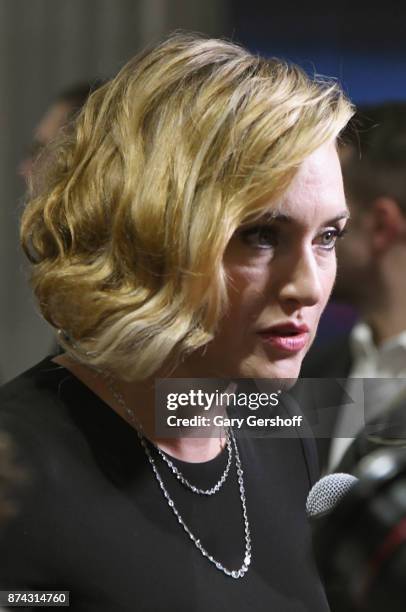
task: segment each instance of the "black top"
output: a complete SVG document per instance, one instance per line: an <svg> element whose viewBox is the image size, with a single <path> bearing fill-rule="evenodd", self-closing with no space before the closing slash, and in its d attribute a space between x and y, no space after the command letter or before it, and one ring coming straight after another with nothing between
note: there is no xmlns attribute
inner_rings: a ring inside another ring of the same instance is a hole
<svg viewBox="0 0 406 612"><path fill-rule="evenodd" d="M19 512L4 525L0 542L0 589L69 590L73 612L209 611L326 612L328 608L311 556L310 532L305 515L305 500L311 484L308 443L298 438L276 439L241 438L237 441L244 470L248 517L251 529L253 558L249 571L241 580L227 577L202 556L178 523L160 489L135 431L94 393L68 371L47 358L0 390L0 425L11 433L19 460L31 477L14 492ZM244 556L244 528L234 464L225 483L218 493L209 497L199 496L184 488L152 449L164 482L184 520L209 553L232 569L240 567ZM199 487L209 487L216 482L225 466L228 454L224 451L213 460L198 464L174 461L188 478Z"/></svg>

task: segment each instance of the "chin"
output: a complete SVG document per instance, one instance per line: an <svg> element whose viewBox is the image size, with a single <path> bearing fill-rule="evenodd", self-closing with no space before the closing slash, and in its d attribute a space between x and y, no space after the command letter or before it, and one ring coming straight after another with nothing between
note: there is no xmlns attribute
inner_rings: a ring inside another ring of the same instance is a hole
<svg viewBox="0 0 406 612"><path fill-rule="evenodd" d="M303 356L297 356L286 359L271 362L267 359L257 357L253 358L241 365L238 377L243 378L266 379L270 380L274 379L278 380L280 385L285 389L291 388L295 383L299 376Z"/></svg>

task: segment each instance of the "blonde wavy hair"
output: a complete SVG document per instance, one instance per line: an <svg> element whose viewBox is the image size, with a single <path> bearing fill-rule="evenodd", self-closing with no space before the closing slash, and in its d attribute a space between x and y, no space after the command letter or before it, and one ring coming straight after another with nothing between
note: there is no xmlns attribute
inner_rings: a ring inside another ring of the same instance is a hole
<svg viewBox="0 0 406 612"><path fill-rule="evenodd" d="M336 82L309 79L301 69L276 59L263 59L230 42L176 33L154 48L135 57L113 79L91 95L71 130L52 147L21 220L21 245L32 264L32 284L44 318L59 331L60 344L76 359L87 365L107 369L125 380L140 380L154 374L162 365L176 362L210 341L228 305L228 286L222 258L232 234L242 224L259 216L263 209L259 202L266 194L275 199L287 188L302 160L322 144L337 137L354 112Z"/></svg>

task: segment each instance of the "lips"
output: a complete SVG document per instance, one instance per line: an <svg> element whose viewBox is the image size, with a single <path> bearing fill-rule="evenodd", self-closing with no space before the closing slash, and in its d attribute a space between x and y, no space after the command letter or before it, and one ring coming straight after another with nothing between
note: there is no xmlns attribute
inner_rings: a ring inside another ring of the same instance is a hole
<svg viewBox="0 0 406 612"><path fill-rule="evenodd" d="M303 324L297 324L293 322L285 322L267 328L258 332L263 341L268 345L285 353L295 353L300 351L305 347L308 342L309 334L309 329L307 325Z"/></svg>

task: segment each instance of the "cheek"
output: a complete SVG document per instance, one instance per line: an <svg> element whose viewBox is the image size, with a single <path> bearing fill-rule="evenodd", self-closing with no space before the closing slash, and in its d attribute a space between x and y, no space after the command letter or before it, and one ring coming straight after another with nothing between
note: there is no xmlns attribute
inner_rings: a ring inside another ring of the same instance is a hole
<svg viewBox="0 0 406 612"><path fill-rule="evenodd" d="M230 303L229 316L233 318L243 318L247 316L255 317L260 312L266 298L267 285L269 281L269 273L266 266L259 264L236 265L227 267L227 275L229 282L229 293Z"/></svg>
<svg viewBox="0 0 406 612"><path fill-rule="evenodd" d="M335 256L331 258L328 266L324 270L323 268L320 281L323 289L322 294L322 298L320 301L320 311L324 310L325 306L326 306L332 291L335 281L337 273L337 261Z"/></svg>
<svg viewBox="0 0 406 612"><path fill-rule="evenodd" d="M257 263L250 264L229 266L227 269L227 276L230 280L231 284L239 288L256 287L260 287L265 286L267 275L268 277L268 268L265 264Z"/></svg>

